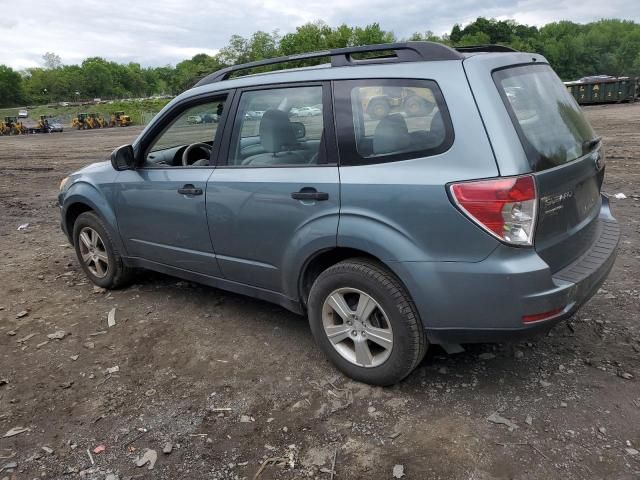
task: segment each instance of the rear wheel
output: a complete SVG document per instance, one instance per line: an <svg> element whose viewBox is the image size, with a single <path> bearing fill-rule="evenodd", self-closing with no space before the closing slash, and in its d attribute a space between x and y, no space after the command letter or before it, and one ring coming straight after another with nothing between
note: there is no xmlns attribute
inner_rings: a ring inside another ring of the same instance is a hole
<svg viewBox="0 0 640 480"><path fill-rule="evenodd" d="M84 212L77 217L73 229L73 237L76 254L82 268L88 278L95 284L104 288L115 289L126 285L131 278L132 270L125 266L122 258L116 247L108 230L100 218L94 212Z"/></svg>
<svg viewBox="0 0 640 480"><path fill-rule="evenodd" d="M427 348L427 342L415 306L399 280L383 266L367 259L351 259L339 263L322 272L314 283L309 296L308 309L311 330L318 345L336 366L347 375L356 380L377 385L390 385L398 382L407 376L423 358Z"/></svg>

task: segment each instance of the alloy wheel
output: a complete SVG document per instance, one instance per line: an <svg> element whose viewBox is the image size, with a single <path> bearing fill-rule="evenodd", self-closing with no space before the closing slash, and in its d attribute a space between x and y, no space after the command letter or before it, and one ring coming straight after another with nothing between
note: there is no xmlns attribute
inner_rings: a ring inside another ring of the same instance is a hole
<svg viewBox="0 0 640 480"><path fill-rule="evenodd" d="M331 344L340 355L354 365L369 368L376 367L384 363L390 356L393 346L393 334L390 322L386 314L379 304L367 293L353 288L341 288L332 292L324 301L322 312L322 320L325 333Z"/></svg>
<svg viewBox="0 0 640 480"><path fill-rule="evenodd" d="M87 267L91 274L98 278L102 278L107 275L109 264L109 260L105 245L97 231L90 227L83 227L79 234L79 249L81 258Z"/></svg>

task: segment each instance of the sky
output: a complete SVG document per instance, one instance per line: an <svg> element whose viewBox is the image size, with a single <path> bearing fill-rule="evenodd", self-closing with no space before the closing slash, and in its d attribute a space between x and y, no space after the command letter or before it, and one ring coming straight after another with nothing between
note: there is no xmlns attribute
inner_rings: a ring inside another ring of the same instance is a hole
<svg viewBox="0 0 640 480"><path fill-rule="evenodd" d="M173 65L198 53L214 54L227 44L230 36L236 34L246 37L259 29L270 32L277 30L282 34L294 31L295 27L311 21L323 20L333 27L345 23L353 27L378 22L383 29L393 31L400 39L413 33L431 31L439 35L449 32L455 23L466 24L481 16L502 20L513 19L520 23L539 26L558 20L568 20L583 23L604 18L621 18L640 22L640 0L484 0L412 0L408 2L389 0L216 0L84 0L77 2L66 0L31 0L27 2L0 0L3 4L0 17L0 36L3 40L0 50L0 63L18 70L43 65L42 55L46 52L53 52L60 56L64 64L77 64L87 57L100 56L119 63L137 62L144 66Z"/></svg>

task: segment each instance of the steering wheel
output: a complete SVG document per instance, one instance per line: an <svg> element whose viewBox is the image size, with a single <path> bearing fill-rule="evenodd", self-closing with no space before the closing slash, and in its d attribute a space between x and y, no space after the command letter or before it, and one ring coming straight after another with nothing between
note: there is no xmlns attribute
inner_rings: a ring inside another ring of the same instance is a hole
<svg viewBox="0 0 640 480"><path fill-rule="evenodd" d="M205 143L200 142L194 143L189 145L184 151L182 155L182 166L190 166L201 160L191 163L189 163L189 157L192 151L199 148L207 152L207 164L212 151L212 146Z"/></svg>

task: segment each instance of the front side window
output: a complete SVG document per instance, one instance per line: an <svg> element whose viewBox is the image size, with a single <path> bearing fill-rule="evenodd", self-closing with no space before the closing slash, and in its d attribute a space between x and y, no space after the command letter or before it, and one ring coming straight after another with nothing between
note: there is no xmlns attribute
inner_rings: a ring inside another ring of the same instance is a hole
<svg viewBox="0 0 640 480"><path fill-rule="evenodd" d="M145 158L145 166L158 167L177 166L208 166L216 131L224 108L225 97L188 108L179 113L175 119L156 137L147 150Z"/></svg>
<svg viewBox="0 0 640 480"><path fill-rule="evenodd" d="M227 165L247 167L293 166L317 165L322 162L324 150L322 145L323 119L322 86L307 86L303 87L293 87L244 92L240 98L234 123Z"/></svg>
<svg viewBox="0 0 640 480"><path fill-rule="evenodd" d="M450 118L440 91L434 82L397 79L387 80L363 80L338 82L336 86L336 110L338 111L341 160L344 164L363 164L402 160L432 155L445 151L451 144L453 137Z"/></svg>

